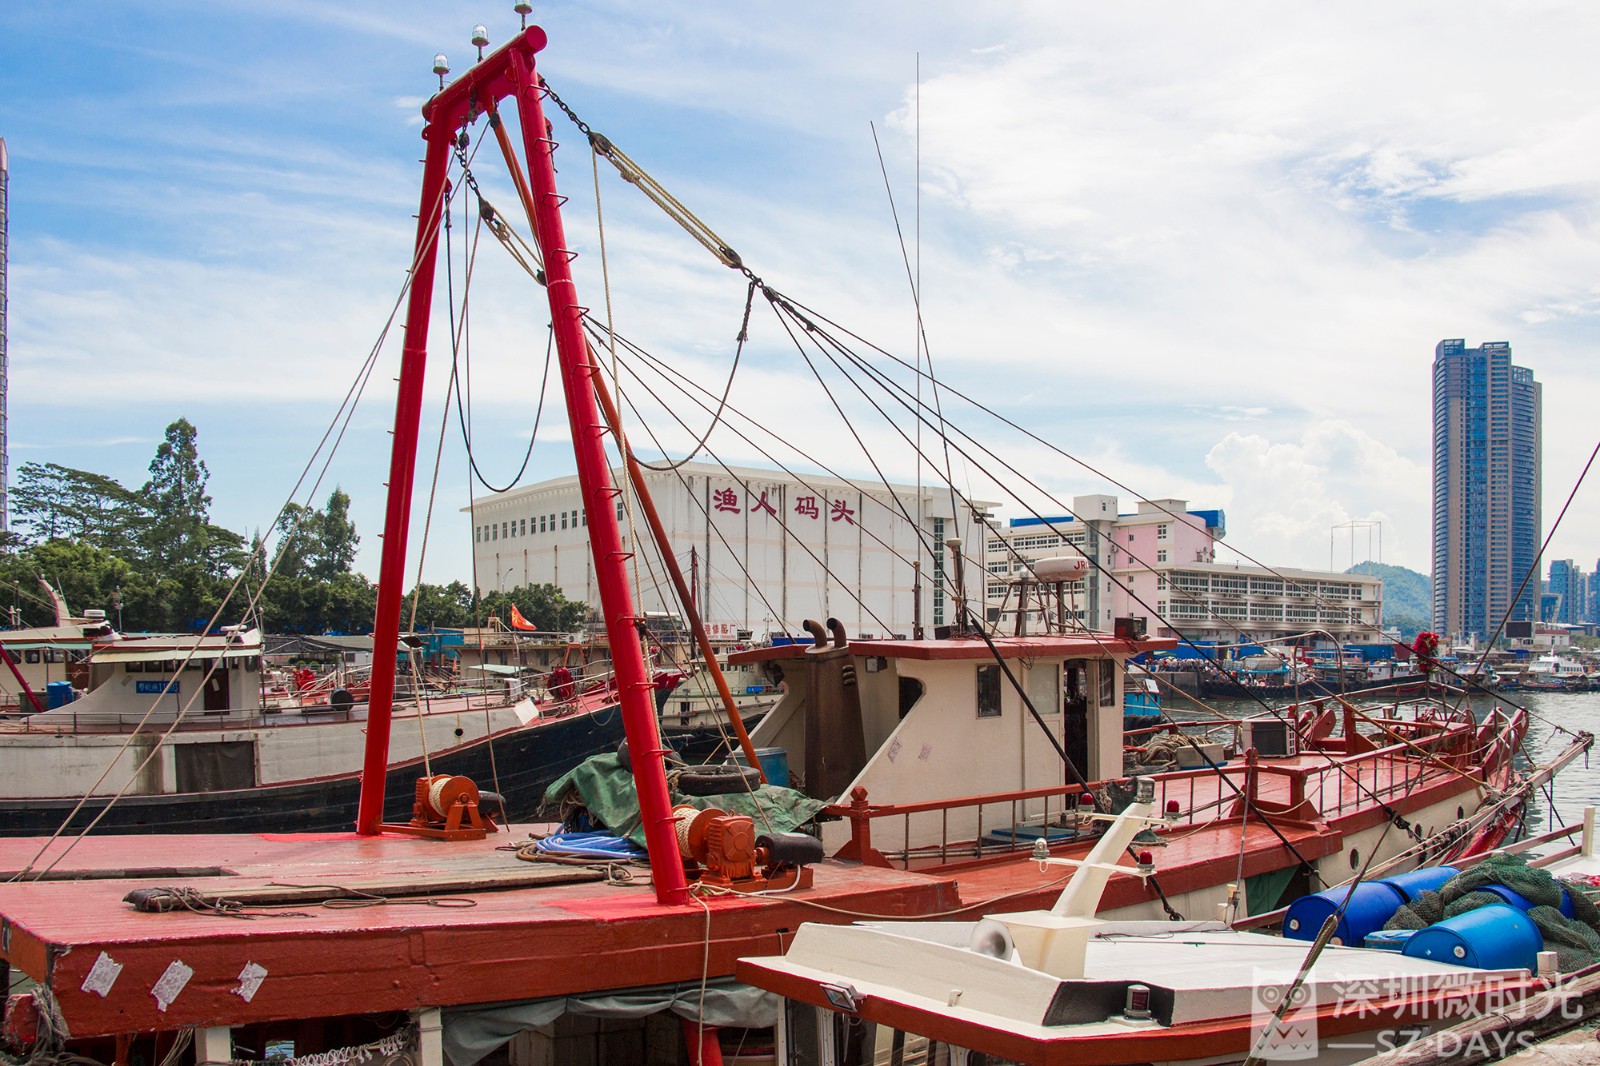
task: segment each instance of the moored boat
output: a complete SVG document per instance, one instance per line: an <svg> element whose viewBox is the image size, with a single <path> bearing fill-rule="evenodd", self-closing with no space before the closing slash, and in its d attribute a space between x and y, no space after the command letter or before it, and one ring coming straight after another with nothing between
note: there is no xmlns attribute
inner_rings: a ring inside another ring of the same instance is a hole
<svg viewBox="0 0 1600 1066"><path fill-rule="evenodd" d="M0 631L0 645L15 662L19 704L33 709L0 717L0 835L47 835L61 831L176 833L345 830L354 823L367 722L364 685L341 674L276 692L266 681L259 632L233 626L216 635L122 635L97 616L61 617L53 627ZM577 678L570 693L556 694L514 675L471 682L419 678L406 686L396 712L402 721L391 752L389 817L402 819L410 813L405 791L425 767L482 781L503 799L502 816L524 821L535 814L548 785L588 756L615 749L622 738L612 681L604 674Z"/></svg>

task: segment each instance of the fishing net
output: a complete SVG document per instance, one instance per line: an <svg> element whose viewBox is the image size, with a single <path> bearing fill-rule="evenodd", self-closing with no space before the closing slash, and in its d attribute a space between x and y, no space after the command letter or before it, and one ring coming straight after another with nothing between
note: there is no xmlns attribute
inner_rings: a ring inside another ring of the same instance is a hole
<svg viewBox="0 0 1600 1066"><path fill-rule="evenodd" d="M1546 950L1556 951L1558 970L1569 973L1600 961L1600 910L1577 884L1562 884L1543 869L1531 866L1522 855L1495 853L1446 882L1438 891L1423 891L1397 911L1384 928L1415 931L1486 905L1508 903L1504 897L1484 889L1494 886L1507 887L1534 905L1527 914L1543 935ZM1564 886L1574 913L1570 919L1559 911Z"/></svg>
<svg viewBox="0 0 1600 1066"><path fill-rule="evenodd" d="M1548 872L1540 868L1530 866L1524 856L1497 852L1489 855L1476 865L1462 872L1445 884L1439 891L1447 903L1489 885L1498 885L1511 889L1535 905L1559 906L1562 896L1562 888Z"/></svg>
<svg viewBox="0 0 1600 1066"><path fill-rule="evenodd" d="M561 809L564 826L575 829L606 829L643 847L645 838L633 776L613 753L591 757L548 787L544 799L545 809ZM763 785L749 792L706 796L671 794L673 804L700 808L715 807L730 813L748 815L755 820L759 832L785 832L794 830L811 821L826 804L792 789Z"/></svg>
<svg viewBox="0 0 1600 1066"><path fill-rule="evenodd" d="M1161 734L1154 737L1145 745L1128 753L1132 760L1132 772L1148 772L1176 764L1178 750L1189 748L1189 741L1181 735L1173 734Z"/></svg>
<svg viewBox="0 0 1600 1066"><path fill-rule="evenodd" d="M1545 949L1557 952L1558 968L1561 972L1572 972L1586 967L1600 960L1600 932L1576 920L1565 917L1554 907L1541 905L1533 908L1528 914L1543 936Z"/></svg>
<svg viewBox="0 0 1600 1066"><path fill-rule="evenodd" d="M1234 746L1235 737L1232 728L1212 729L1202 734L1188 733L1165 733L1152 736L1144 746L1124 750L1124 772L1130 775L1147 774L1169 768L1179 763L1180 752L1193 751L1198 744L1220 744L1223 750L1213 758L1217 764L1225 763L1228 750ZM1205 766L1205 756L1197 751L1198 766Z"/></svg>
<svg viewBox="0 0 1600 1066"><path fill-rule="evenodd" d="M1400 907L1384 926L1386 930L1419 930L1444 919L1444 905L1439 892L1428 890L1420 891L1409 903Z"/></svg>

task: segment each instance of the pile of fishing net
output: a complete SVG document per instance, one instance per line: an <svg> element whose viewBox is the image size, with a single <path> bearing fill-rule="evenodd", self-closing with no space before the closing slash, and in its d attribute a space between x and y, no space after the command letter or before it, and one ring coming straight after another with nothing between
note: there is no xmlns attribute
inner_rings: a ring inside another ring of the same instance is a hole
<svg viewBox="0 0 1600 1066"><path fill-rule="evenodd" d="M1136 767L1146 772L1171 765L1176 764L1178 750L1189 748L1189 742L1183 735L1172 733L1164 733L1153 736L1148 743L1129 752Z"/></svg>
<svg viewBox="0 0 1600 1066"><path fill-rule="evenodd" d="M1530 866L1522 855L1495 853L1446 882L1438 891L1423 891L1397 911L1384 928L1417 930L1482 906L1508 903L1504 897L1484 889L1496 885L1512 890L1533 905L1526 913L1543 935L1545 949L1556 951L1559 971L1572 972L1600 961L1600 908L1576 885L1558 881L1543 869ZM1571 904L1572 917L1564 916L1560 909L1564 888Z"/></svg>
<svg viewBox="0 0 1600 1066"><path fill-rule="evenodd" d="M1217 764L1225 763L1227 749L1233 740L1232 729L1215 729L1200 735L1179 733L1163 733L1152 736L1147 744L1142 747L1127 749L1125 753L1125 774L1141 774L1160 771L1177 765L1179 752L1190 750L1198 744L1217 743L1223 746L1223 753L1216 756L1214 760ZM1199 765L1204 766L1204 755Z"/></svg>

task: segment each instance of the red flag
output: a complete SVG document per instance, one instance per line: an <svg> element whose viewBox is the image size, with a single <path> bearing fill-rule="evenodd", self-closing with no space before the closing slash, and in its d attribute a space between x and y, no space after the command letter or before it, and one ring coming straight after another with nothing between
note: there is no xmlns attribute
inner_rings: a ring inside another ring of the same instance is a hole
<svg viewBox="0 0 1600 1066"><path fill-rule="evenodd" d="M514 603L510 607L511 625L514 630L536 631L537 627L526 620Z"/></svg>

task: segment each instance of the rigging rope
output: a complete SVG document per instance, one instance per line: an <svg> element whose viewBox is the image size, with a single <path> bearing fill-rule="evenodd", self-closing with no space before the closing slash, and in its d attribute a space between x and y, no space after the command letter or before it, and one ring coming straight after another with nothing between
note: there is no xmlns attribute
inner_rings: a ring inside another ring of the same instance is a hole
<svg viewBox="0 0 1600 1066"><path fill-rule="evenodd" d="M624 179L635 185L724 264L743 273L750 281L752 286L759 286L772 299L774 294L715 233L608 139L592 130L541 78L541 86L547 95L587 138L595 155L603 155L617 167ZM1123 483L1110 477L1084 461L1032 433L987 407L955 390L951 390L953 394L1014 429L1134 496L1177 521L1186 521L1185 516L1177 515L1159 501L1150 501ZM952 492L952 509L959 520L961 510L956 502L953 478L951 474L949 428L943 414L939 391L940 383L933 377L930 353L927 377L933 387L933 411L938 423L939 438L943 443L947 484ZM914 400L917 410L922 409L920 390L924 372L921 363L922 355L927 352L926 333L922 323L920 299L916 278L911 276L913 298L917 308L919 343L919 357L916 366L910 367L918 383L918 393ZM904 237L879 147L879 157L903 258L905 259ZM1241 557L1273 574L1290 585L1300 589L1299 583L1240 550ZM908 366L904 361L847 330L842 330L846 335L867 344L871 348L902 366ZM1132 590L1104 568L1097 559L1090 558L1091 565L1133 596ZM1313 588L1309 590L1311 601L1324 606L1327 601ZM1158 618L1163 616L1135 595L1134 600ZM1177 590L1192 603L1198 598L1189 590ZM1459 682L1478 684L1475 678L1466 678L1456 675ZM1218 617L1209 603L1205 603L1208 614ZM1240 631L1228 619L1219 619L1222 623ZM987 571L984 560L980 558L978 564L980 571ZM919 441L921 426L926 420L918 413ZM924 457L919 443L913 443L918 455ZM808 332L815 328L813 323L804 322ZM823 321L840 329L837 324L823 317ZM876 145L877 137L875 125L872 131ZM1051 523L1046 524L1055 532L1060 533ZM718 418L724 405L719 403ZM1233 676L1228 670L1219 667L1226 674ZM1176 630L1181 634L1181 627L1171 626ZM793 304L790 310L804 305ZM938 545L932 548L937 557ZM921 535L919 521L915 525ZM1001 540L1010 550L1010 543ZM1130 553L1134 562L1141 562Z"/></svg>
<svg viewBox="0 0 1600 1066"><path fill-rule="evenodd" d="M749 325L757 283L751 280L748 285L741 327L736 337L736 350L721 397L704 434L697 439L692 449L681 460L653 463L635 459L644 468L658 471L675 470L692 461L706 446L711 434L723 420L723 416L748 336ZM617 376L615 361L615 338L613 334L612 338L613 368L613 379Z"/></svg>
<svg viewBox="0 0 1600 1066"><path fill-rule="evenodd" d="M313 500L350 425L372 375L379 354L397 318L418 264L414 258L386 319L334 415L267 531L269 535L291 515L291 506L313 471L317 471L305 497ZM35 874L36 879L50 872L74 850L78 841L95 828L132 787L191 710L204 688L203 684L182 704L169 728L155 736L154 743L123 786L108 799L93 819L68 842L46 867ZM158 696L109 761L103 773L28 861L9 881L26 879L53 844L64 835L73 818L84 808L99 785L107 779L123 754L136 738L149 738L142 729L161 704ZM279 550L267 570L263 584L246 603L244 615L255 614L267 583L283 559L304 515L304 511L294 514L293 527L285 526L279 541ZM243 567L202 631L202 637L215 632L225 611L244 584L249 567ZM427 231L418 247L426 247L436 229ZM441 202L452 194L441 188ZM195 649L191 649L183 664L190 662ZM321 469L317 470L318 456L322 457Z"/></svg>
<svg viewBox="0 0 1600 1066"><path fill-rule="evenodd" d="M765 285L738 260L737 256L724 256L720 253L728 250L726 244L715 237L708 228L691 214L676 199L672 198L651 179L640 170L608 140L595 133L557 96L545 85L546 92L557 104L560 109L570 118L589 139L591 146L597 154L603 154L617 166L627 180L638 185L672 217L697 237L703 245L712 250L725 264L738 270L748 278L753 289L759 287L775 309L788 314L804 331L807 335L812 337L815 343L822 343L814 339L821 333L830 344L850 361L876 380L877 376L873 368L869 367L854 353L827 334L823 334L812 319L801 313L801 305L793 303ZM981 404L956 392L955 394L991 416L1051 449L1066 458L1103 477L1105 476L1087 464L1059 448L1047 442ZM792 329L785 322L784 326L801 352L812 372L827 393L836 410L842 417L844 412L823 381L819 372ZM1091 558L1090 562L1098 572L1105 573L1108 579L1120 585L1134 600L1153 612L1156 617L1161 618L1162 614L1156 611L1146 603L1125 583L1116 578L1099 560ZM937 392L937 383L935 383L934 411L938 419L940 438L946 450L947 469L948 473L948 456L950 445L950 428L943 417L942 408ZM1364 787L1358 778L1353 781L1357 789L1366 792L1389 815L1391 820L1398 820L1398 815L1374 793ZM614 360L613 375L616 376L615 335L613 331L607 331ZM903 367L907 365L903 361L893 356L874 345L867 344L874 350L879 352ZM921 412L921 401L917 400L913 413L920 425L925 419ZM1176 515L1164 506L1157 504L1158 509L1179 521L1183 521L1185 517ZM998 459L994 454L977 442L967 434L962 435L970 440L991 457ZM923 372L919 361L918 365L912 369L920 385ZM897 388L904 392L904 387L893 383L886 384L880 381L893 395L893 390ZM1277 711L1256 696L1258 702L1270 712L1281 718ZM720 419L726 404L725 398L719 402L717 418ZM1128 487L1112 479L1106 478L1126 491L1133 492ZM1278 577L1292 585L1296 584L1293 580L1279 573ZM955 503L953 479L946 478L951 483L952 503ZM841 328L823 316L816 316L836 328ZM829 358L838 370L844 370L830 354ZM986 572L987 568L980 558L979 563L980 572ZM847 330L842 330L847 335L861 341L862 339ZM1003 465L1015 472L1015 468L1001 460ZM874 461L874 467L882 480L882 474ZM1320 601L1321 597L1313 591L1313 598ZM869 399L881 413L883 409ZM1255 562L1250 556L1240 553L1245 558ZM1270 572L1277 573L1269 567L1262 567ZM1030 481L1028 482L1036 489L1041 488ZM854 427L850 427L853 435L855 433ZM1016 553L1008 543L1006 546ZM1229 625L1237 631L1239 627ZM929 378L932 378L930 366ZM1133 494L1143 499L1138 493ZM1053 499L1045 492L1046 497ZM959 514L959 506L955 508ZM919 537L922 532L919 527ZM1226 619L1223 624L1229 624ZM861 386L857 384L858 391ZM902 398L901 403L906 404ZM903 430L900 435L904 436Z"/></svg>
<svg viewBox="0 0 1600 1066"><path fill-rule="evenodd" d="M468 322L467 294L463 292L461 321L458 333L449 258L447 258L447 282L451 320L452 369L450 387L454 395L464 444L472 473L490 493L504 493L519 483L529 464L537 436L547 386L550 351L547 342L546 369L541 381L540 392L533 429L518 471L506 485L498 486L489 481L478 465L472 442L471 417L470 340L467 336ZM488 224L492 234L516 257L499 228L511 229L483 195L470 169L470 160L462 143L457 141L456 151L464 179L476 198L480 208L478 228ZM477 237L475 232L466 271L468 286L476 258ZM542 284L542 271L532 271ZM457 373L461 363L465 366L464 372ZM467 383L464 390L462 385L463 377ZM449 222L447 207L446 227Z"/></svg>

